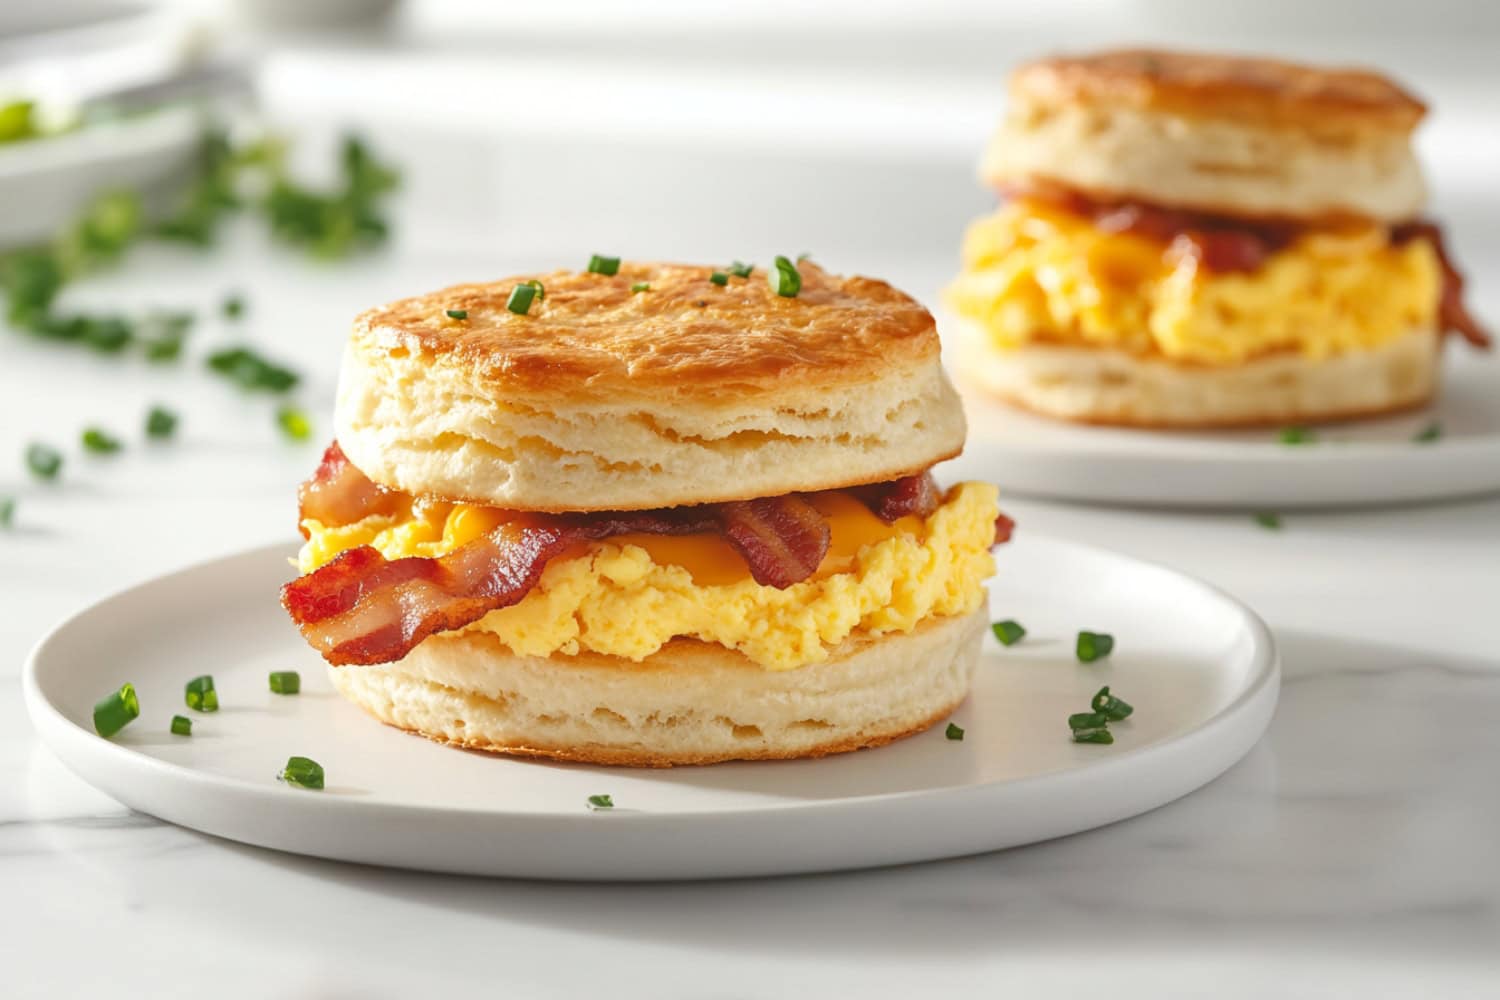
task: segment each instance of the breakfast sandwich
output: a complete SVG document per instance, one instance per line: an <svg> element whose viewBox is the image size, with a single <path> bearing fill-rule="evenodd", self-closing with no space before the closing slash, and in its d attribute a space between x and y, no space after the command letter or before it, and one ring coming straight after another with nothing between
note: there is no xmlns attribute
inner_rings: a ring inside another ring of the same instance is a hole
<svg viewBox="0 0 1500 1000"><path fill-rule="evenodd" d="M1012 76L1008 112L982 161L981 174L1004 200L998 212L973 224L963 246L963 270L947 296L963 327L964 369L980 387L1023 408L1067 420L1147 426L1212 426L1350 418L1414 407L1430 399L1438 388L1441 341L1452 330L1480 348L1490 340L1461 304L1462 279L1447 259L1438 227L1422 218L1426 191L1410 138L1426 109L1416 98L1375 72L1302 66L1260 59L1154 51L1112 51L1023 64Z"/></svg>
<svg viewBox="0 0 1500 1000"><path fill-rule="evenodd" d="M884 744L940 721L966 697L987 619L983 581L994 571L990 549L1010 535L992 485L968 482L940 490L930 467L961 452L966 432L960 402L941 368L935 323L924 307L885 283L779 259L772 272L596 260L589 269L464 285L370 310L357 318L343 361L332 444L300 494L301 576L283 588L282 603L310 645L328 661L336 688L383 722L461 747L596 763L659 766L821 755Z"/></svg>

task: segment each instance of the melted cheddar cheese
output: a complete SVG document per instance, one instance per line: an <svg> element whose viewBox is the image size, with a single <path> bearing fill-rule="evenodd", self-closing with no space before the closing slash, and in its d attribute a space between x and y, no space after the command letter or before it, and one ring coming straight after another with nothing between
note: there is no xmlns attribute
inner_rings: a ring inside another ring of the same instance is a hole
<svg viewBox="0 0 1500 1000"><path fill-rule="evenodd" d="M491 632L518 654L542 656L590 651L640 661L678 635L732 647L769 670L790 669L827 659L831 648L855 633L909 632L927 617L971 613L983 598L982 581L994 571L990 552L997 510L994 486L967 482L953 488L930 518L905 517L888 526L852 497L838 493L815 494L808 499L828 517L832 535L829 552L812 578L782 590L755 583L741 557L718 536L625 535L580 546L577 553L551 560L534 590L516 605L494 611L468 628ZM301 522L309 537L297 560L305 574L349 548L370 544L388 558L442 555L504 523L505 513L493 509L417 498L395 514L372 516L350 525L328 526L310 518Z"/></svg>
<svg viewBox="0 0 1500 1000"><path fill-rule="evenodd" d="M949 302L958 314L978 324L1001 350L1041 342L1113 348L1189 364L1232 365L1275 352L1296 352L1313 359L1377 347L1414 329L1436 326L1442 271L1433 247L1421 238L1395 246L1378 226L1309 230L1250 272L1212 273L1191 257L1168 254L1160 242L1135 234L1102 232L1088 219L1036 201L1020 199L972 225L965 239L963 272L949 291Z"/></svg>

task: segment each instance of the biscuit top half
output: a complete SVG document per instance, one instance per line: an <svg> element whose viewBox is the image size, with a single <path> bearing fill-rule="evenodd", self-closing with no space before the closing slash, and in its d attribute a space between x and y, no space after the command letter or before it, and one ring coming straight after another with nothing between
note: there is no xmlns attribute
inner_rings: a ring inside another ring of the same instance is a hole
<svg viewBox="0 0 1500 1000"><path fill-rule="evenodd" d="M1084 105L1164 110L1190 117L1230 119L1254 125L1279 126L1334 132L1388 131L1411 132L1426 113L1424 103L1385 76L1363 68L1319 67L1255 57L1145 49L1130 49L1042 59L1019 67L1011 78L1012 97L1040 105Z"/></svg>
<svg viewBox="0 0 1500 1000"><path fill-rule="evenodd" d="M344 358L335 417L337 438L351 461L377 483L405 491L521 510L565 511L655 508L744 499L886 481L917 472L961 451L966 430L961 405L942 368L935 322L924 306L880 280L831 275L809 261L799 264L800 291L785 297L770 286L763 268L744 277L705 266L625 262L615 274L556 272L453 287L371 310L358 317ZM543 289L524 311L507 308L514 288L534 279Z"/></svg>

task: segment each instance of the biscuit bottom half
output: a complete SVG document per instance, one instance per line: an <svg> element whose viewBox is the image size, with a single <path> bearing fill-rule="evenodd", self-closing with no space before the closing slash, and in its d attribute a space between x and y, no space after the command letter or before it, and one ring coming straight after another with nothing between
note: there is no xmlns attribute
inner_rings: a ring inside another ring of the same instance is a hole
<svg viewBox="0 0 1500 1000"><path fill-rule="evenodd" d="M333 682L343 695L383 722L461 748L598 764L658 767L743 760L815 757L882 745L925 729L945 717L966 698L978 659L988 614L984 604L964 615L929 617L908 633L877 636L856 633L835 648L826 660L791 670L769 671L726 647L694 640L675 640L640 662L596 654L529 656L515 654L492 634L476 632L442 634L427 639L400 661L386 665L330 667Z"/></svg>

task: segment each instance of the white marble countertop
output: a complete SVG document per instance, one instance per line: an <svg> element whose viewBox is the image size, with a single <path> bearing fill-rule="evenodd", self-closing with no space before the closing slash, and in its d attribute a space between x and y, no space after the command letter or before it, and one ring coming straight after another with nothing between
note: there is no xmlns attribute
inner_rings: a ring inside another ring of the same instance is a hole
<svg viewBox="0 0 1500 1000"><path fill-rule="evenodd" d="M1138 819L1056 842L969 859L870 872L730 883L595 886L491 881L359 868L237 846L135 815L78 780L33 739L16 682L27 649L53 621L115 588L185 564L292 534L294 486L316 462L317 448L281 442L267 402L237 396L190 364L167 372L0 335L0 492L20 494L15 527L0 538L0 995L406 997L441 991L442 995L688 997L1020 995L1183 996L1492 996L1500 961L1500 806L1500 667L1494 614L1500 605L1500 497L1401 509L1287 514L1283 532L1265 532L1244 515L1130 511L1007 500L1026 529L1090 542L1170 564L1226 588L1256 608L1275 629L1287 669L1281 705L1267 737L1243 762L1201 792ZM624 245L686 258L776 252L768 232L795 250L825 250L830 266L884 275L929 296L951 265L953 237L982 194L936 195L937 212L912 231L955 234L899 254L847 209L882 173L811 221L755 211L686 220L675 244L670 223L644 217L682 192L647 192L634 216L579 212L548 222L534 199L513 193L552 167L524 167L511 149L445 147L412 166L392 250L347 264L313 265L272 249L248 230L207 258L153 247L76 289L77 302L197 304L208 317L194 336L194 356L241 335L316 375L300 398L325 426L339 341L356 309L401 293ZM129 430L158 399L184 414L181 440L92 460L72 449L59 486L28 482L17 458L33 437L70 444L86 421ZM251 313L238 334L215 313L228 290L245 292ZM1500 248L1470 224L1470 260L1494 261ZM630 178L650 168L627 150L617 162Z"/></svg>

